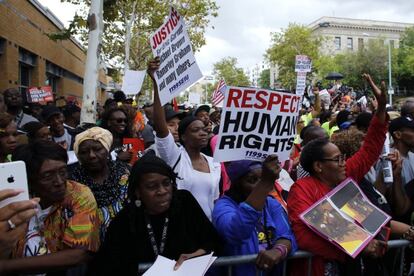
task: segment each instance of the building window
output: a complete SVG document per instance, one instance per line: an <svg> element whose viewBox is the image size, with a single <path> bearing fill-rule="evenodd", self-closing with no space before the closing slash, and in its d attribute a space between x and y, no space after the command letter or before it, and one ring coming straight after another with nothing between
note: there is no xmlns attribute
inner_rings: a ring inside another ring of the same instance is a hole
<svg viewBox="0 0 414 276"><path fill-rule="evenodd" d="M2 55L4 53L6 44L6 40L4 38L0 37L0 55Z"/></svg>
<svg viewBox="0 0 414 276"><path fill-rule="evenodd" d="M364 48L364 39L362 38L358 38L358 50L363 50Z"/></svg>
<svg viewBox="0 0 414 276"><path fill-rule="evenodd" d="M395 46L395 41L393 40L389 40L390 45L393 50Z"/></svg>
<svg viewBox="0 0 414 276"><path fill-rule="evenodd" d="M58 76L48 73L46 75L46 85L51 87L52 91L52 92L56 94L58 91L58 82L60 78Z"/></svg>
<svg viewBox="0 0 414 276"><path fill-rule="evenodd" d="M33 67L37 65L36 64L37 56L34 54L22 48L19 48L19 62L20 62Z"/></svg>
<svg viewBox="0 0 414 276"><path fill-rule="evenodd" d="M348 37L347 40L347 47L349 50L353 50L353 38Z"/></svg>
<svg viewBox="0 0 414 276"><path fill-rule="evenodd" d="M341 50L341 37L335 37L334 41L335 49L336 50Z"/></svg>
<svg viewBox="0 0 414 276"><path fill-rule="evenodd" d="M26 95L28 89L31 85L31 75L32 67L28 65L21 62L19 62L19 87L22 94L23 95L25 95L23 98L26 99Z"/></svg>

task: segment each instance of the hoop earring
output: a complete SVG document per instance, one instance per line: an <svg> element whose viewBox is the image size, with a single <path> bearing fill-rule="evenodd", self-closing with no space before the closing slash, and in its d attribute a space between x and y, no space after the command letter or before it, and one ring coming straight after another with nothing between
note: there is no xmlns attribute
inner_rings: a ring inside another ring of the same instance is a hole
<svg viewBox="0 0 414 276"><path fill-rule="evenodd" d="M135 203L136 207L139 207L137 208L141 207L142 203L141 200L137 199L136 201L135 199Z"/></svg>

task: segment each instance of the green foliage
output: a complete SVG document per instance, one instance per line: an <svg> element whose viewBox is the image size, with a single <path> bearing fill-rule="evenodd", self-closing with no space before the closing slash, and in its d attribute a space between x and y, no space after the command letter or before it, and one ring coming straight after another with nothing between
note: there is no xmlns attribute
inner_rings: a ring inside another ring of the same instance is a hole
<svg viewBox="0 0 414 276"><path fill-rule="evenodd" d="M398 53L396 58L398 62L398 70L399 80L406 85L414 86L414 27L410 27L412 28L407 28L404 34L401 39L400 44L400 48L398 49Z"/></svg>
<svg viewBox="0 0 414 276"><path fill-rule="evenodd" d="M272 33L272 40L270 48L266 52L265 58L272 64L277 64L279 68L279 80L285 88L293 87L296 82L296 73L294 72L295 58L296 55L306 55L312 59L313 61L319 59L319 54L318 49L321 44L321 39L317 37L313 37L310 29L304 26L296 24L289 24L288 28L277 33Z"/></svg>
<svg viewBox="0 0 414 276"><path fill-rule="evenodd" d="M126 24L135 10L135 20L133 21L132 30L129 65L131 70L141 70L146 68L147 61L152 57L152 53L148 40L150 34L160 27L168 15L170 2L169 1L149 0L135 1L137 0L104 0L104 31L102 45L102 56L105 62L115 69L122 69L125 56ZM210 18L217 16L218 7L214 0L177 0L172 3L185 20L194 51L206 44L204 34L210 22ZM63 2L69 2L79 5L80 14L83 21L73 19L73 26L64 31L65 35L50 34L55 39L65 39L72 35L79 35L81 41L85 46L87 43L87 29L85 23L89 10L90 0L60 0Z"/></svg>
<svg viewBox="0 0 414 276"><path fill-rule="evenodd" d="M213 74L217 80L223 78L228 86L249 86L250 82L247 75L244 72L242 68L237 67L237 59L233 57L226 57L220 61L213 64Z"/></svg>
<svg viewBox="0 0 414 276"><path fill-rule="evenodd" d="M260 88L270 89L270 69L266 69L261 72L258 80L258 84Z"/></svg>
<svg viewBox="0 0 414 276"><path fill-rule="evenodd" d="M373 78L377 82L381 80L388 80L388 46L384 44L382 40L370 40L368 44L363 48L355 52L350 51L339 54L335 56L321 56L315 63L315 68L317 68L317 75L318 79L324 79L329 72L338 72L344 75L342 82L350 86L364 88L366 84L361 77L363 73L369 73ZM391 58L393 62L392 67L396 70L397 64L395 58ZM395 77L398 71L393 69L393 76Z"/></svg>

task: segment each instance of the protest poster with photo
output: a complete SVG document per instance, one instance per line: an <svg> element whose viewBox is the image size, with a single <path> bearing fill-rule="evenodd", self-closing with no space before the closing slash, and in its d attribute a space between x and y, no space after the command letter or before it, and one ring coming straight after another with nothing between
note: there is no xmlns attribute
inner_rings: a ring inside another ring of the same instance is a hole
<svg viewBox="0 0 414 276"><path fill-rule="evenodd" d="M50 86L45 86L41 87L32 87L27 90L27 99L29 103L38 103L45 104L48 102L53 102L54 100L52 89Z"/></svg>
<svg viewBox="0 0 414 276"><path fill-rule="evenodd" d="M197 64L192 50L190 38L189 38L184 21L180 14L172 7L171 7L169 16L162 26L150 36L150 42L152 50L154 56L160 57L160 67L155 76L159 91L160 100L162 105L167 103L187 88L202 78L202 74Z"/></svg>
<svg viewBox="0 0 414 276"><path fill-rule="evenodd" d="M269 154L277 154L281 162L288 159L292 148L296 133L296 126L302 97L294 94L256 88L238 87L232 87L228 86L224 98L218 139L214 154L214 160L218 162L241 160L245 159L250 160L263 161Z"/></svg>
<svg viewBox="0 0 414 276"><path fill-rule="evenodd" d="M352 178L348 178L329 193L301 214L300 218L314 231L321 236L326 239L352 257L355 258L376 235L383 232L385 226L391 218L391 217L378 208L369 201ZM384 240L389 239L385 233Z"/></svg>

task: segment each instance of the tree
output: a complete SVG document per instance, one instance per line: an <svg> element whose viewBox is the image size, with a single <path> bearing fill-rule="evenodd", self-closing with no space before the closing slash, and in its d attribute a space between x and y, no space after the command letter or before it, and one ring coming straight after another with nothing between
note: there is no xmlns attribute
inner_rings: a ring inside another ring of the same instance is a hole
<svg viewBox="0 0 414 276"><path fill-rule="evenodd" d="M247 76L244 72L242 68L237 67L237 59L233 57L226 57L220 61L213 64L213 74L217 80L224 78L226 85L233 86L249 86L250 84L249 78Z"/></svg>
<svg viewBox="0 0 414 276"><path fill-rule="evenodd" d="M375 81L388 80L388 48L380 38L375 40L370 40L366 47L355 52L347 52L333 56L333 62L335 65L335 70L343 74L344 76L343 83L354 87L365 88L366 85L360 76L364 73L368 73L373 77ZM392 67L395 68L397 67L395 58L392 58ZM396 76L396 70L393 70L394 76Z"/></svg>
<svg viewBox="0 0 414 276"><path fill-rule="evenodd" d="M318 59L319 55L318 49L321 44L321 38L312 36L311 29L304 26L295 24L289 24L288 28L277 33L272 33L272 43L270 47L266 52L265 57L270 63L279 66L279 76L278 80L287 88L295 86L296 80L296 74L294 71L295 59L296 55L306 55L314 61Z"/></svg>
<svg viewBox="0 0 414 276"><path fill-rule="evenodd" d="M261 72L258 80L258 84L260 88L270 89L270 69L266 69Z"/></svg>
<svg viewBox="0 0 414 276"><path fill-rule="evenodd" d="M103 0L92 0L91 6L88 18L88 26L89 30L88 35L88 47L85 68L83 91L83 107L81 111L80 123L90 123L94 124L96 121L96 93L98 89L98 78L100 66L99 67L100 62L99 55L100 51L102 34L104 26L103 25Z"/></svg>
<svg viewBox="0 0 414 276"><path fill-rule="evenodd" d="M400 45L396 59L398 62L398 68L396 68L398 71L398 78L400 85L406 87L406 86L413 87L414 85L414 27L410 27L412 28L407 28L402 36L400 41Z"/></svg>
<svg viewBox="0 0 414 276"><path fill-rule="evenodd" d="M156 30L161 25L168 14L170 1L148 0L137 1L135 0L106 0L104 3L104 16L105 28L103 36L102 49L102 57L107 65L108 64L114 69L119 69L129 67L134 70L142 70L146 68L147 61L151 56L151 50L148 41L150 34ZM218 7L214 0L176 0L171 2L185 20L194 51L205 45L205 40L204 33L210 22L210 18L217 16ZM62 0L80 5L80 15L76 15L66 34L69 32L70 35L79 34L82 42L86 42L84 17L86 18L88 7L90 0Z"/></svg>

